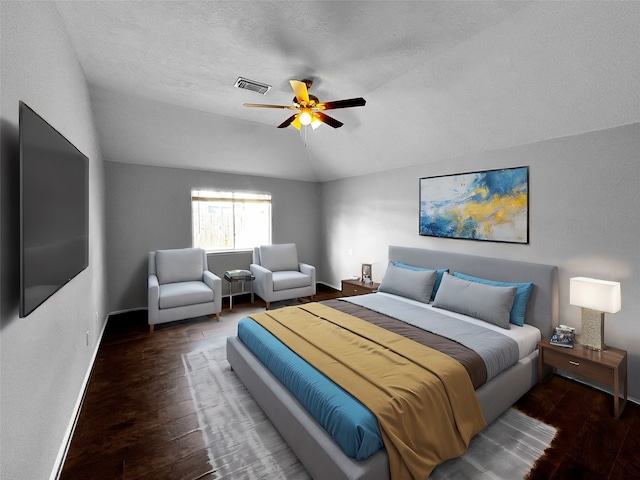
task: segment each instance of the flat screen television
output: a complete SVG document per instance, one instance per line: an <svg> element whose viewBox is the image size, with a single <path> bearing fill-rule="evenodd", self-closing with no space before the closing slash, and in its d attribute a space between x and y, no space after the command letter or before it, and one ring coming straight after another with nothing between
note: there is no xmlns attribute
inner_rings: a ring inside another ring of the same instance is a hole
<svg viewBox="0 0 640 480"><path fill-rule="evenodd" d="M88 158L60 133L24 103L20 102L19 109L20 187L20 301L19 314L21 318L28 315L88 266L89 195L88 172Z"/></svg>

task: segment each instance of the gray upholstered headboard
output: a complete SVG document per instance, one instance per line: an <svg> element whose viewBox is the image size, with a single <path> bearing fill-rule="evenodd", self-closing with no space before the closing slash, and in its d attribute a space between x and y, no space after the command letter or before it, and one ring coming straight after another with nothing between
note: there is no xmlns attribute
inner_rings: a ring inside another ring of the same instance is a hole
<svg viewBox="0 0 640 480"><path fill-rule="evenodd" d="M397 261L416 266L435 269L448 268L450 273L459 272L496 281L513 282L533 282L534 286L530 295L525 316L525 322L537 327L542 333L543 337L549 336L554 328L558 323L558 271L556 266L523 262L510 260L407 247L389 246L389 261Z"/></svg>

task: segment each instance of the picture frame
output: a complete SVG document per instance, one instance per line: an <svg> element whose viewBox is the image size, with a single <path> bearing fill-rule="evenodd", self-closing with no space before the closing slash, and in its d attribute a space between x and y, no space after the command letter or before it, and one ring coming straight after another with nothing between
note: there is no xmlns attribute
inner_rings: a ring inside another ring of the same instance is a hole
<svg viewBox="0 0 640 480"><path fill-rule="evenodd" d="M372 282L372 264L362 264L361 277L361 281L365 283L369 283Z"/></svg>
<svg viewBox="0 0 640 480"><path fill-rule="evenodd" d="M419 235L446 238L525 244L529 244L529 175L527 166L426 177L421 178L419 184Z"/></svg>

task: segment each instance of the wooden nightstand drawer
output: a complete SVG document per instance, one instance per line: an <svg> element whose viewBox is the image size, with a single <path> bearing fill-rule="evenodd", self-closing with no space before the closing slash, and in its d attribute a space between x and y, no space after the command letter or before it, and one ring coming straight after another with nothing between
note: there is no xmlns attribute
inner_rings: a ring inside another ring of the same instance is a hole
<svg viewBox="0 0 640 480"><path fill-rule="evenodd" d="M347 284L343 284L342 290L342 294L345 296L353 296L360 295L364 293L369 293L371 292L365 291L364 290L364 289L351 285Z"/></svg>
<svg viewBox="0 0 640 480"><path fill-rule="evenodd" d="M376 291L380 284L378 283L371 283L367 284L358 280L342 280L342 296L354 296L372 293Z"/></svg>
<svg viewBox="0 0 640 480"><path fill-rule="evenodd" d="M580 376L586 377L599 382L612 386L613 384L613 373L611 368L588 360L583 358L578 358L568 353L554 349L546 349L544 352L544 363L549 365Z"/></svg>

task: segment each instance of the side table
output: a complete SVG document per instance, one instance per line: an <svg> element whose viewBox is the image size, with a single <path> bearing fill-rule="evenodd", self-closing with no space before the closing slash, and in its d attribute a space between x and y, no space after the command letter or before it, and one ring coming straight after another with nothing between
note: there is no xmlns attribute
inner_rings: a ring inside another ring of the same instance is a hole
<svg viewBox="0 0 640 480"><path fill-rule="evenodd" d="M366 294L376 292L380 284L375 282L370 283L366 283L362 281L353 279L349 279L345 280L342 280L341 290L343 296L354 296Z"/></svg>
<svg viewBox="0 0 640 480"><path fill-rule="evenodd" d="M224 275L224 279L229 282L229 292L230 311L233 311L233 296L232 287L233 283L240 283L242 286L242 291L238 294L245 294L245 283L249 282L251 289L250 291L251 295L251 303L253 303L254 299L253 282L255 278L252 273L248 270L239 270L234 270L226 271Z"/></svg>
<svg viewBox="0 0 640 480"><path fill-rule="evenodd" d="M614 417L618 420L627 402L627 351L611 347L601 351L591 350L575 342L573 349L550 344L548 337L538 343L538 365L539 383L543 382L543 365L548 365L591 380L613 387L614 391ZM623 398L619 398L621 385L624 390Z"/></svg>

